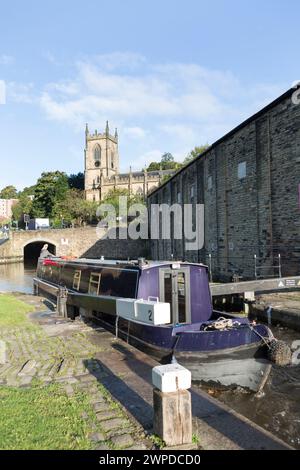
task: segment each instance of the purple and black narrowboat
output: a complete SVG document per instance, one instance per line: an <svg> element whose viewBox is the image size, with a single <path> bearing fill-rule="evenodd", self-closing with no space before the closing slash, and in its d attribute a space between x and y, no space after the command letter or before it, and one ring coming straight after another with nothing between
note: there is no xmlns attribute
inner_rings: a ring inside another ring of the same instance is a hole
<svg viewBox="0 0 300 470"><path fill-rule="evenodd" d="M51 297L56 296L60 288L66 288L67 294L68 315L73 318L78 315L96 320L109 330L118 332L118 336L156 357L164 363L175 359L191 371L193 380L225 386L241 386L257 391L265 381L271 367L267 357L266 344L273 338L268 326L252 324L247 318L222 313L223 320L219 319L220 313L213 310L209 284L207 267L201 264L183 262L119 261L83 259L68 260L52 257L38 261L37 275L34 279L35 291ZM137 302L147 305L156 302L169 306L169 320L163 324L142 321L138 318L127 318L120 315L117 307L119 299L127 299L129 304Z"/></svg>

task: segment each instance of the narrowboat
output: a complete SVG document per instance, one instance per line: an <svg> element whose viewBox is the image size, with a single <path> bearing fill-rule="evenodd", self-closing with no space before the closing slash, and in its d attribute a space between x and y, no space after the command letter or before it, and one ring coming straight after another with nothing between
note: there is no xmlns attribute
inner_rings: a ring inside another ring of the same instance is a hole
<svg viewBox="0 0 300 470"><path fill-rule="evenodd" d="M214 311L212 305L207 266L193 263L168 261L158 262L141 260L129 261L82 259L66 260L54 257L38 260L37 274L34 280L35 292L51 298L56 297L61 289L66 290L68 314L72 319L77 315L99 321L101 325L133 345L154 356L164 363L176 360L191 371L193 380L221 386L240 386L256 391L260 389L270 371L271 366L267 358L266 344L272 339L272 333L266 325L251 323L247 318L234 316Z"/></svg>

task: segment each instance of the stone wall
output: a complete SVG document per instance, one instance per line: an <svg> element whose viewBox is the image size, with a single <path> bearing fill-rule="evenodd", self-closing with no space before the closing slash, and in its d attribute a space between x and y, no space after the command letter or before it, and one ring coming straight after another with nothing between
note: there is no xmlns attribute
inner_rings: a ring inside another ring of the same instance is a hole
<svg viewBox="0 0 300 470"><path fill-rule="evenodd" d="M140 172L131 172L124 174L118 174L108 177L104 177L102 174L99 178L99 184L96 184L89 189L85 191L86 199L92 201L100 201L104 199L110 191L116 190L126 190L131 195L138 195L144 198L161 184L162 179L175 173L175 170L157 170L159 171L146 172L148 171Z"/></svg>
<svg viewBox="0 0 300 470"><path fill-rule="evenodd" d="M40 242L48 243L55 246L57 256L83 257L84 256L92 258L99 258L103 256L107 259L135 259L139 257L147 256L147 242L142 240L113 240L101 238L97 232L95 227L83 227L85 228L67 229L59 229L36 231L23 231L11 232L9 239L0 245L0 263L17 262L23 261L24 251L24 247L31 243Z"/></svg>
<svg viewBox="0 0 300 470"><path fill-rule="evenodd" d="M151 194L148 199L149 204L163 202L200 203L205 205L205 246L199 251L186 251L184 240L176 240L171 236L170 240L151 241L152 258L170 259L172 254L174 258L200 262L209 264L211 255L214 278L227 279L237 274L247 278L254 278L254 254L257 258L258 272L264 277L278 274L278 255L282 257L282 274L287 275L300 274L300 220L299 197L300 171L300 105L293 104L291 97L294 90L290 90L261 111L218 141L192 163L177 173L174 177ZM246 165L246 175L242 174Z"/></svg>

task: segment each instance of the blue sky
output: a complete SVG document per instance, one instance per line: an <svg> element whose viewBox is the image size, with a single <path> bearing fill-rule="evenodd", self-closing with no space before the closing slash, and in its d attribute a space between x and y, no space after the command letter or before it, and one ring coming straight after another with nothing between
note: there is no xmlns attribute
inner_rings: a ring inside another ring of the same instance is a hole
<svg viewBox="0 0 300 470"><path fill-rule="evenodd" d="M84 125L87 121L92 129L103 130L108 119L112 129L118 126L120 143L121 171L127 171L130 165L137 170L168 151L181 161L195 145L212 142L290 87L294 81L299 80L299 31L300 3L295 0L254 0L248 1L226 0L115 0L110 2L102 0L48 0L0 1L0 80L6 84L6 105L0 105L0 187L14 183L19 189L34 183L41 172L58 169L72 174L83 170Z"/></svg>

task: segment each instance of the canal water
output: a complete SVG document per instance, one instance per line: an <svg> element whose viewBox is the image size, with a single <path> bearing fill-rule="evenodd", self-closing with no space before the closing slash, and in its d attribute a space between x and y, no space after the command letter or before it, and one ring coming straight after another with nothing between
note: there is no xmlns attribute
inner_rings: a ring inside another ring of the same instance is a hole
<svg viewBox="0 0 300 470"><path fill-rule="evenodd" d="M230 407L280 438L296 449L300 449L300 365L281 367L273 365L271 373L262 394L258 396L242 389L217 391L210 388L208 389L204 387L205 391ZM294 331L287 328L276 326L271 327L274 336L278 339L285 340L291 347L297 339L299 342L299 357L300 355L300 332Z"/></svg>
<svg viewBox="0 0 300 470"><path fill-rule="evenodd" d="M300 449L300 364L299 366L279 367L273 366L272 370L262 396L258 397L254 393L249 393L242 389L217 391L210 388L204 388L208 393L259 425L281 438L292 446L296 448ZM35 273L35 266L25 266L21 264L0 265L0 291L15 291L29 293L33 293L32 283L32 279ZM287 342L291 345L295 341L300 340L300 332L296 332L283 327L273 326L272 331L276 338L281 339Z"/></svg>
<svg viewBox="0 0 300 470"><path fill-rule="evenodd" d="M33 265L24 266L23 263L12 263L14 264L0 265L0 292L16 292L33 293L33 283L32 279L36 271L36 267Z"/></svg>

